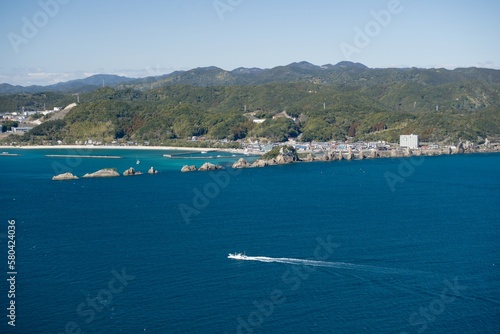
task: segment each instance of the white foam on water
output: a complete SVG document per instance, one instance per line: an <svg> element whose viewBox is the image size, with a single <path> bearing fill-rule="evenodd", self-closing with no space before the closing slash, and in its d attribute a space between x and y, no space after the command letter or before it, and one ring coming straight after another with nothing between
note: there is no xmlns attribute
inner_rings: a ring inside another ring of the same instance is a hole
<svg viewBox="0 0 500 334"><path fill-rule="evenodd" d="M401 269L384 267L349 263L341 262L333 262L312 260L291 258L278 258L259 256L250 256L246 255L241 258L237 259L244 261L254 261L270 263L281 263L295 265L300 265L320 267L325 267L341 269L356 270L366 271L375 273L407 275L420 274L425 273L418 271L405 269Z"/></svg>

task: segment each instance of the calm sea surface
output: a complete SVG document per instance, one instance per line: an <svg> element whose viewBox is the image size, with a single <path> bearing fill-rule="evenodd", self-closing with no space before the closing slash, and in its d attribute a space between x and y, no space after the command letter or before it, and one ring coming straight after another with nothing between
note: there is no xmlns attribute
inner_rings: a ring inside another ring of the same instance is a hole
<svg viewBox="0 0 500 334"><path fill-rule="evenodd" d="M164 151L99 150L92 151L11 150L20 156L0 156L0 273L1 333L410 333L500 333L500 154L429 157L422 159L387 159L300 164L237 171L180 173L181 165L211 161L228 166L238 158L230 156L212 160L200 154L187 159L170 159L163 157ZM60 182L50 180L55 174L70 171L79 176L106 167L116 167L120 173L131 166L145 172L153 165L160 174L106 179L84 179ZM7 237L9 219L15 219L16 271L15 298L8 298ZM46 154L113 155L121 159L92 159L50 157ZM15 328L7 325L9 300L15 300L16 312ZM230 252L246 252L247 261L226 258Z"/></svg>

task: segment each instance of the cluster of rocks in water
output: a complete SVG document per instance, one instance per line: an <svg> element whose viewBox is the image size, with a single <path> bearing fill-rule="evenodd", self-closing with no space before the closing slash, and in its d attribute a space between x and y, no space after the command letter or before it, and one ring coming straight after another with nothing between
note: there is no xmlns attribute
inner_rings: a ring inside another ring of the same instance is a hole
<svg viewBox="0 0 500 334"><path fill-rule="evenodd" d="M88 173L82 176L84 178L97 178L116 177L120 176L117 170L113 168L107 168L99 170L93 173ZM69 172L65 172L67 173L60 174L53 177L52 180L77 180L80 178ZM132 166L123 173L124 176L129 176L140 175L144 174L140 171L136 171ZM147 173L150 174L156 174L159 172L152 166Z"/></svg>
<svg viewBox="0 0 500 334"><path fill-rule="evenodd" d="M279 153L276 157L269 159L259 159L252 163L249 162L242 158L241 158L230 167L237 169L242 168L265 167L273 165L278 165L287 164L295 162L301 161L295 151L293 152L288 151L287 149L281 148ZM210 163L204 163L200 168L196 168L196 166L189 166L187 165L182 167L181 172L204 171L211 171L224 169L224 167L219 165L215 165Z"/></svg>
<svg viewBox="0 0 500 334"><path fill-rule="evenodd" d="M208 162L206 162L199 168L198 168L194 165L186 165L182 167L181 172L185 172L202 171L209 171L222 170L225 168L224 167L220 165L216 165Z"/></svg>

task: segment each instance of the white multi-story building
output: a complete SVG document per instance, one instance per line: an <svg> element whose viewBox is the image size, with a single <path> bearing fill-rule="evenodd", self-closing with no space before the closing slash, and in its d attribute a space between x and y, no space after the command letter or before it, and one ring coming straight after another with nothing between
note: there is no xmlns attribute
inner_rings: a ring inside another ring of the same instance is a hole
<svg viewBox="0 0 500 334"><path fill-rule="evenodd" d="M407 147L411 149L417 149L419 146L419 136L417 135L412 134L410 135L401 135L400 138L400 147Z"/></svg>

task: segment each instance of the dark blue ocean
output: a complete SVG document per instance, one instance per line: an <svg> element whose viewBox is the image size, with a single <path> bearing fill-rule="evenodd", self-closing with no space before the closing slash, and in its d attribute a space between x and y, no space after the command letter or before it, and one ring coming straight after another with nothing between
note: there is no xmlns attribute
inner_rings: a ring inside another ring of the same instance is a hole
<svg viewBox="0 0 500 334"><path fill-rule="evenodd" d="M0 273L1 333L396 333L500 333L500 154L489 154L297 164L236 171L180 173L183 164L200 164L207 159L167 159L164 151L100 150L84 152L9 149L20 156L0 156ZM54 174L70 171L79 176L106 167L115 167L121 172L131 166L146 172L151 165L161 172L156 175L52 182ZM15 220L16 260L15 298L8 298L8 220ZM103 159L47 157L46 154L115 155L121 159ZM15 327L8 325L9 303L15 299ZM245 252L248 260L234 260L227 257L230 252ZM232 156L211 161L229 166L237 157Z"/></svg>

